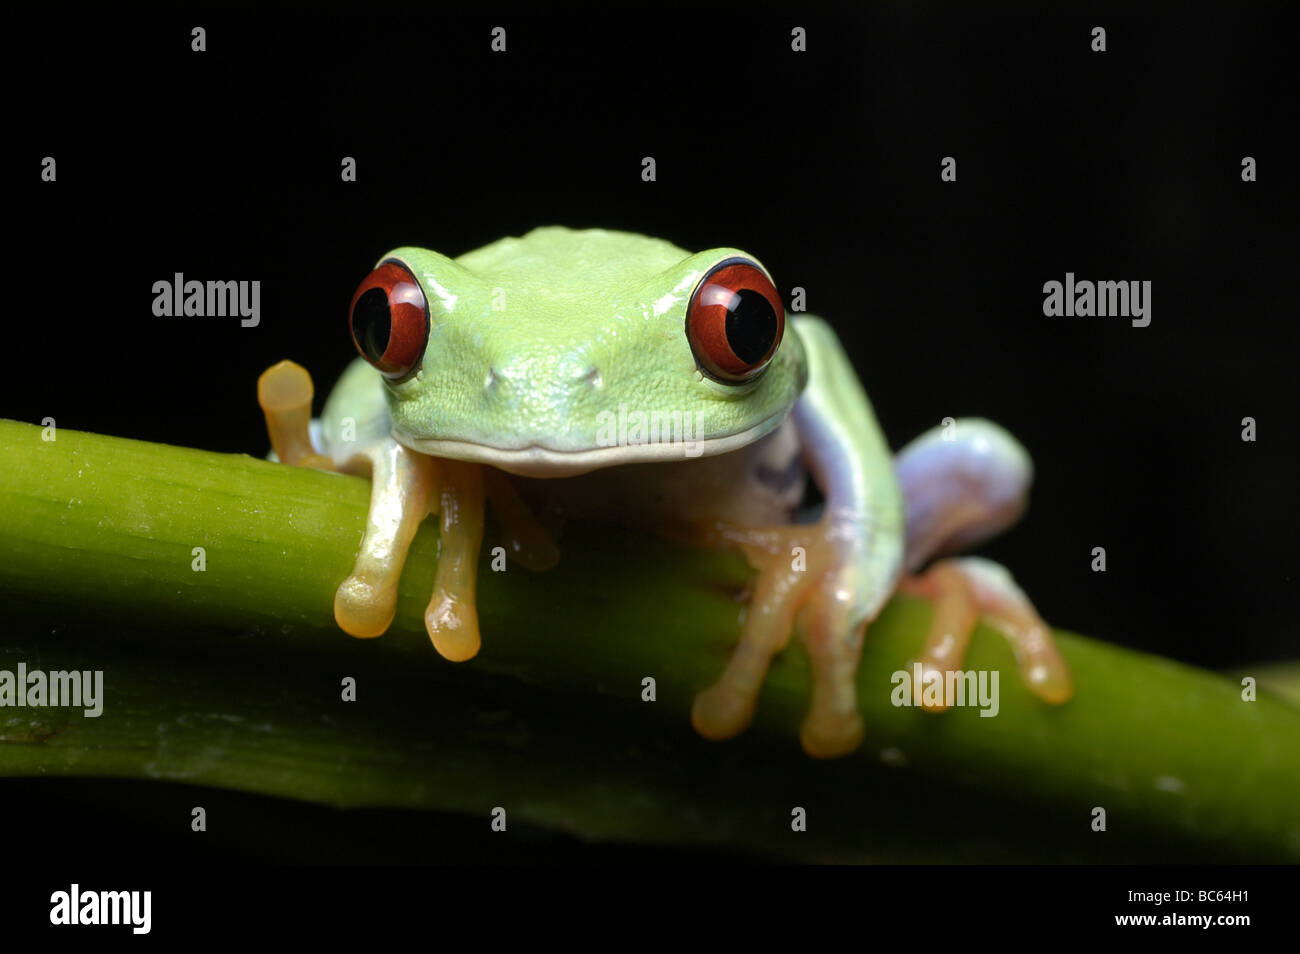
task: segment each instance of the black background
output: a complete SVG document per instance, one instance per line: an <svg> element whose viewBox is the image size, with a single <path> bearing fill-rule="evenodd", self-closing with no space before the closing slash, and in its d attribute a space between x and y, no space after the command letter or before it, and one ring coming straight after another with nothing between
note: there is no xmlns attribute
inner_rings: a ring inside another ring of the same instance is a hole
<svg viewBox="0 0 1300 954"><path fill-rule="evenodd" d="M843 338L894 447L949 416L986 415L1006 425L1033 453L1039 474L1026 520L982 551L1007 564L1053 624L1212 668L1296 656L1294 547L1300 536L1295 445L1295 175L1286 141L1294 120L1293 33L1282 28L1281 5L1022 16L901 2L839 15L736 5L731 15L643 4L623 13L381 11L270 10L42 18L5 32L15 102L7 128L9 265L8 370L0 379L0 416L142 439L263 455L267 441L253 386L264 367L289 356L314 372L319 400L353 354L344 323L351 292L382 252L411 243L454 255L542 224L625 229L664 237L689 250L732 244L760 257L785 291L798 284ZM262 325L244 330L236 319L156 319L151 285L180 271L188 278L262 280ZM1153 322L1043 317L1041 285L1070 271L1082 279L1152 281ZM808 27L808 53L789 52L793 25ZM508 28L508 53L489 51L492 26ZM340 182L341 157L357 158L359 182ZM190 28L207 27L207 53L190 52ZM40 182L41 158L57 157L58 183ZM957 158L958 182L940 182L941 157ZM1108 52L1089 50L1094 25L1107 27ZM1259 441L1241 442L1242 417L1258 419ZM1092 547L1107 548L1108 572L1090 571ZM1240 162L1255 156L1260 181L1242 183ZM641 182L641 157L655 157L659 181Z"/></svg>
<svg viewBox="0 0 1300 954"><path fill-rule="evenodd" d="M1295 656L1293 545L1300 537L1295 446L1295 176L1281 142L1294 117L1291 34L1257 10L1026 17L897 5L849 18L762 10L727 17L678 9L627 16L289 13L123 16L14 33L11 52L25 58L19 129L8 151L17 164L9 371L0 382L0 415L143 439L259 455L267 446L253 384L266 365L290 356L313 370L320 398L353 354L343 321L353 288L387 249L412 243L454 255L540 224L619 228L661 236L691 250L730 244L756 253L786 290L798 284L844 339L894 447L948 416L983 415L1003 423L1029 447L1039 471L1028 519L984 551L1008 564L1055 624L1211 667ZM252 330L232 319L154 318L151 285L177 272L202 279L261 279L263 322ZM1140 330L1119 319L1044 318L1041 285L1068 272L1091 279L1152 281L1153 323ZM789 52L793 24L809 28L808 53ZM508 53L489 52L489 29L508 27ZM340 182L340 157L357 157L359 182ZM192 24L207 26L208 52L190 52ZM58 183L39 182L40 159L57 157ZM1108 28L1108 52L1090 52L1091 26ZM940 157L957 158L958 182L939 181ZM1240 181L1243 155L1258 159L1259 182ZM1258 419L1259 441L1240 441L1242 417ZM1107 548L1108 572L1090 571L1092 547ZM659 181L641 182L640 160L655 157Z"/></svg>

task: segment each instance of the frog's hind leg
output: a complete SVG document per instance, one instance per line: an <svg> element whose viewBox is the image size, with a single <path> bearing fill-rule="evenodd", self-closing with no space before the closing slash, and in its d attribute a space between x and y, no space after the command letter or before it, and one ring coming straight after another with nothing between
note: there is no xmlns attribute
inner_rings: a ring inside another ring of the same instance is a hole
<svg viewBox="0 0 1300 954"><path fill-rule="evenodd" d="M924 648L918 660L922 667L921 682L914 686L916 702L935 712L948 708L948 699L936 705L922 698L924 687L932 682L943 685L946 673L959 670L975 625L982 616L1010 642L1025 686L1048 703L1062 704L1072 696L1072 676L1052 637L1050 629L1005 568L992 561L974 557L942 559L924 573L904 581L900 591L932 600L934 613Z"/></svg>
<svg viewBox="0 0 1300 954"><path fill-rule="evenodd" d="M915 440L899 454L895 465L904 496L907 519L906 567L914 573L934 555L948 553L996 534L1015 520L1023 510L1033 470L1026 452L1005 430L988 421L967 418L936 429ZM986 559L942 559L921 574L904 579L900 590L932 600L934 614L921 656L922 680L914 689L919 703L924 686L932 681L943 683L945 673L960 670L973 629L983 616L1011 642L1023 681L1036 695L1050 703L1061 704L1072 695L1072 678L1047 626L1006 569ZM947 701L927 707L937 711L947 707Z"/></svg>

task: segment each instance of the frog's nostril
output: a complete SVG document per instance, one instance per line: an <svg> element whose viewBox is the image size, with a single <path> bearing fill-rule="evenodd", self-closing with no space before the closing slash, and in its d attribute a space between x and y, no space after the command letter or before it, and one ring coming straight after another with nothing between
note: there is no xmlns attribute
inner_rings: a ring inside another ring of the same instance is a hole
<svg viewBox="0 0 1300 954"><path fill-rule="evenodd" d="M495 389L499 380L499 375L497 371L494 367L489 367L484 383L484 389L490 391Z"/></svg>
<svg viewBox="0 0 1300 954"><path fill-rule="evenodd" d="M603 378L599 369L593 365L582 375L580 379L586 382L592 387L599 390L603 385Z"/></svg>

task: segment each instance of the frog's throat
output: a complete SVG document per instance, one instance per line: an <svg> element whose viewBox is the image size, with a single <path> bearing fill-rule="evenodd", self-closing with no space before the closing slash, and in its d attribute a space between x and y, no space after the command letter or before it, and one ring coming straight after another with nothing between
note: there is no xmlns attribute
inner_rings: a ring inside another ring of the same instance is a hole
<svg viewBox="0 0 1300 954"><path fill-rule="evenodd" d="M538 445L514 449L505 449L468 441L414 438L394 428L391 435L397 442L411 449L430 456L486 464L519 476L545 478L574 476L607 467L638 463L686 461L735 451L769 434L784 420L787 412L783 411L745 430L733 434L697 440L617 445L570 451L553 449Z"/></svg>

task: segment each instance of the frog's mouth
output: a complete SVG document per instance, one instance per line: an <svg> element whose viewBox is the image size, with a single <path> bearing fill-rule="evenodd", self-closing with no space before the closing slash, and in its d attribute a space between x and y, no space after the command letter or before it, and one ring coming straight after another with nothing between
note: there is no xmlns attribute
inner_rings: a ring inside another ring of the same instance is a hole
<svg viewBox="0 0 1300 954"><path fill-rule="evenodd" d="M489 465L522 477L547 478L575 476L599 469L626 464L687 461L727 453L742 448L765 436L776 428L786 415L782 412L738 433L690 441L656 442L595 447L575 450L559 450L539 445L532 445L520 448L499 448L471 441L413 438L393 428L392 435L400 444L426 455Z"/></svg>

